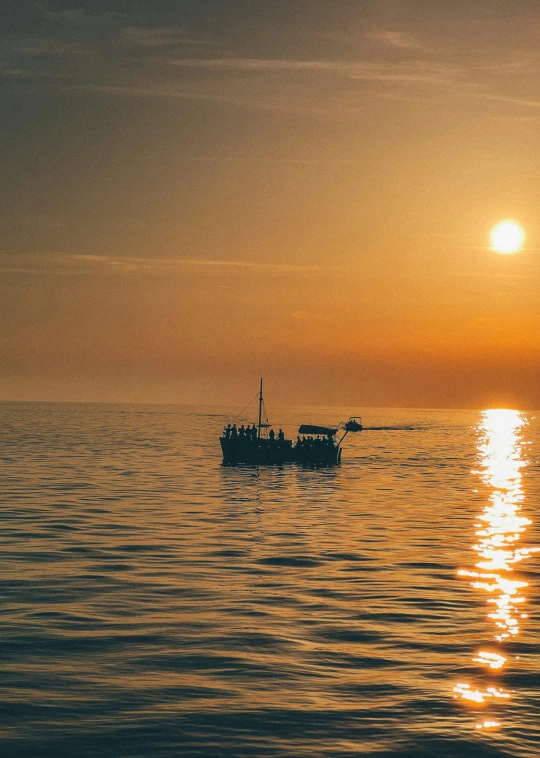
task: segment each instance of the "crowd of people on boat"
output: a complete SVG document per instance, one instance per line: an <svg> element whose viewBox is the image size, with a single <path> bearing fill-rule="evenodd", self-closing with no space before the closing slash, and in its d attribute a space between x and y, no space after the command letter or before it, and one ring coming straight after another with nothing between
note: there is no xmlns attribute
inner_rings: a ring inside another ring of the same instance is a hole
<svg viewBox="0 0 540 758"><path fill-rule="evenodd" d="M332 434L327 435L322 437L318 435L316 437L310 436L300 438L298 435L295 446L296 450L300 453L304 452L309 455L316 455L320 453L324 454L325 451L332 450L334 449L335 445Z"/></svg>
<svg viewBox="0 0 540 758"><path fill-rule="evenodd" d="M299 452L305 452L309 454L320 452L334 448L335 445L332 434L324 436L297 436L296 442L294 448ZM224 439L233 441L253 443L259 439L259 432L258 428L255 424L245 427L243 423L239 428L236 424L228 424L223 431L223 435ZM280 428L277 434L271 428L268 434L268 441L270 445L276 444L282 444L286 442L284 431Z"/></svg>
<svg viewBox="0 0 540 758"><path fill-rule="evenodd" d="M228 424L223 431L223 435L224 439L235 441L244 441L255 442L259 437L259 433L258 428L255 424L245 427L243 423L239 428L236 424ZM272 442L276 441L281 443L285 441L285 434L281 428L276 436L274 429L270 429L268 439Z"/></svg>

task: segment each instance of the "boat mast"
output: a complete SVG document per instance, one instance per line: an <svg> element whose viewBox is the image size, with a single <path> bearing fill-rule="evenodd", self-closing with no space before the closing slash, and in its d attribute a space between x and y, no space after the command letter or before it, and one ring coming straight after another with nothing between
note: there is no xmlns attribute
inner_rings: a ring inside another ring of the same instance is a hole
<svg viewBox="0 0 540 758"><path fill-rule="evenodd" d="M258 438L262 437L261 436L261 425L262 417L263 395L263 381L261 377L260 382L259 402L258 425Z"/></svg>

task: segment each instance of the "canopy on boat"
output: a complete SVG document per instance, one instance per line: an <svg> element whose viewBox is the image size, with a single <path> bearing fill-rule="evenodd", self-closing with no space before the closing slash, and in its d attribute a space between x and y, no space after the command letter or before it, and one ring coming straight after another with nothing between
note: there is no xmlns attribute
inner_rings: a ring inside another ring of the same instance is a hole
<svg viewBox="0 0 540 758"><path fill-rule="evenodd" d="M299 434L318 435L330 435L332 436L336 434L337 430L336 428L332 428L320 426L308 425L303 425L299 426L298 432Z"/></svg>

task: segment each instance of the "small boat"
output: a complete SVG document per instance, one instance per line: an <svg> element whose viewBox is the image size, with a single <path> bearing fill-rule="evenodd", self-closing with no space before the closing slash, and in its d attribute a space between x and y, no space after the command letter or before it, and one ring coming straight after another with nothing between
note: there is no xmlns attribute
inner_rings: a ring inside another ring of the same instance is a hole
<svg viewBox="0 0 540 758"><path fill-rule="evenodd" d="M261 378L259 393L241 412L239 416L258 398L258 424L237 427L236 423L229 423L224 429L219 439L223 456L223 464L231 466L242 464L253 465L272 465L290 463L298 463L305 466L318 467L330 467L338 465L341 460L341 446L348 433L362 431L361 417L350 417L347 422L343 422L334 427L303 424L299 427L296 442L286 439L282 429L276 435L268 419L263 398L263 383Z"/></svg>

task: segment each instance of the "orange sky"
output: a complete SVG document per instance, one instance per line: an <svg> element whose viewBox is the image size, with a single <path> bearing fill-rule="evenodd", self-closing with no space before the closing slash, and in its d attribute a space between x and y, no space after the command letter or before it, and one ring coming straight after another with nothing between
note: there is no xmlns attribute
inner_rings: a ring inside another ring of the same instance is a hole
<svg viewBox="0 0 540 758"><path fill-rule="evenodd" d="M136 1L128 14L119 2L101 3L98 15L89 3L40 3L24 14L14 2L2 45L3 109L2 241L0 251L0 399L237 403L254 393L260 374L267 379L268 396L277 403L469 407L503 404L524 408L540 408L540 251L539 242L540 172L539 9L535 2L495 3L391 2L287 2L226 4L210 1L148 8ZM503 218L516 218L527 231L525 251L503 257L488 249L490 227Z"/></svg>

